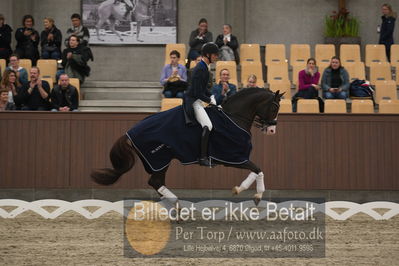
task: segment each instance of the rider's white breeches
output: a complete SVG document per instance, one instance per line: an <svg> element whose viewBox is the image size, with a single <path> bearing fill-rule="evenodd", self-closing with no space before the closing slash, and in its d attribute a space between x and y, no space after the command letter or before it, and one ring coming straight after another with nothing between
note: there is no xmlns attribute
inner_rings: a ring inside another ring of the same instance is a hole
<svg viewBox="0 0 399 266"><path fill-rule="evenodd" d="M202 102L200 99L197 99L193 104L194 114L195 112L195 117L202 127L209 127L207 128L211 131L213 127L212 124L212 123L203 107Z"/></svg>

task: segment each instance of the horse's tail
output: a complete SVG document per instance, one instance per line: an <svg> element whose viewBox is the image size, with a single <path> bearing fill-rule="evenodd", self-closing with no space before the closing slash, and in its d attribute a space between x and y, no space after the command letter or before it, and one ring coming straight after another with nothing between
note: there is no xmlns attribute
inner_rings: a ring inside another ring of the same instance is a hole
<svg viewBox="0 0 399 266"><path fill-rule="evenodd" d="M131 169L134 165L135 161L135 157L133 152L133 148L127 143L128 139L126 135L123 135L115 142L110 152L110 158L113 168L113 169L109 168L97 169L92 171L91 176L94 181L99 184L106 185L110 185L116 182L120 177L122 175Z"/></svg>

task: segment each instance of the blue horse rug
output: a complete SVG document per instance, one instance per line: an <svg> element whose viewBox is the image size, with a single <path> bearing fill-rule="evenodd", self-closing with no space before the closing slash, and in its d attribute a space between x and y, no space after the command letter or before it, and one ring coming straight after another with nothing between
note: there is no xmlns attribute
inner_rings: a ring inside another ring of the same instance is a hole
<svg viewBox="0 0 399 266"><path fill-rule="evenodd" d="M172 159L176 158L183 164L191 164L198 163L198 159L200 155L200 146L202 130L200 125L191 126L186 124L184 112L181 105L172 109L152 115L141 121L129 130L126 134L139 154L140 158L145 166L146 171L150 173L160 171L169 165ZM205 108L205 109L213 124L213 129L210 134L208 152L210 157L215 160L225 163L234 164L241 164L248 161L252 147L251 140L251 134L240 127L227 116L222 110L215 107Z"/></svg>

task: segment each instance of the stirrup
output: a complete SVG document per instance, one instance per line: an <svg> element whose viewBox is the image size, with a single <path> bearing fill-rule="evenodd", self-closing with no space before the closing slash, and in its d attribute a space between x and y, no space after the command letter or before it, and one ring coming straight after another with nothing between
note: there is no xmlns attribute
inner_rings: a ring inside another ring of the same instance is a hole
<svg viewBox="0 0 399 266"><path fill-rule="evenodd" d="M206 166L211 168L216 166L216 164L213 164L211 159L207 157L202 157L204 158L200 158L199 161L200 166Z"/></svg>

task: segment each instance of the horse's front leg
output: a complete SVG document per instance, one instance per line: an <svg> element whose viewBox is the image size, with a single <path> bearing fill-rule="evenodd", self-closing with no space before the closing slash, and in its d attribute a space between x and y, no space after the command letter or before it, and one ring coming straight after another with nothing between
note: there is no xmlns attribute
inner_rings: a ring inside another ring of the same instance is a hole
<svg viewBox="0 0 399 266"><path fill-rule="evenodd" d="M262 171L253 162L249 161L241 165L237 165L236 168L247 169L251 171L251 172L247 177L240 185L241 186L235 186L232 190L233 194L238 194L243 191L246 190L256 181L256 188L257 192L254 196L254 201L257 206L260 201L261 201L263 194L265 190L264 181L264 176Z"/></svg>

